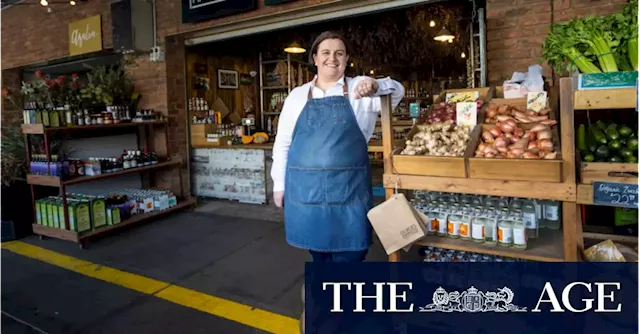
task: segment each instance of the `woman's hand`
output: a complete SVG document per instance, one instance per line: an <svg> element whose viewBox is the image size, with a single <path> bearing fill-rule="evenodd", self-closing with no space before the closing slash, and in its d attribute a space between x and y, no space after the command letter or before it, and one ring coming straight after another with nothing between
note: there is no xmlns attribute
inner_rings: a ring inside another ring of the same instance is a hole
<svg viewBox="0 0 640 334"><path fill-rule="evenodd" d="M278 208L282 208L283 204L284 195L284 191L278 191L273 193L273 197L274 203Z"/></svg>
<svg viewBox="0 0 640 334"><path fill-rule="evenodd" d="M366 77L360 81L357 85L355 89L355 99L359 99L363 97L369 97L374 95L378 91L379 87L378 83L374 78Z"/></svg>

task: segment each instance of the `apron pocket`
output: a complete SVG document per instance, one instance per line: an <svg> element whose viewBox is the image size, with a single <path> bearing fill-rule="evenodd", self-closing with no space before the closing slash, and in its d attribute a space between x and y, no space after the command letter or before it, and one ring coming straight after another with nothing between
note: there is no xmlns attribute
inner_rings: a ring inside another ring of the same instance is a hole
<svg viewBox="0 0 640 334"><path fill-rule="evenodd" d="M325 200L325 195L323 185L325 181L326 170L305 168L289 167L287 170L287 178L285 194L292 202L306 204L324 204Z"/></svg>
<svg viewBox="0 0 640 334"><path fill-rule="evenodd" d="M325 171L326 175L326 180L324 185L328 204L344 204L350 202L359 202L364 199L368 198L368 187L370 184L366 166L359 167L334 168Z"/></svg>

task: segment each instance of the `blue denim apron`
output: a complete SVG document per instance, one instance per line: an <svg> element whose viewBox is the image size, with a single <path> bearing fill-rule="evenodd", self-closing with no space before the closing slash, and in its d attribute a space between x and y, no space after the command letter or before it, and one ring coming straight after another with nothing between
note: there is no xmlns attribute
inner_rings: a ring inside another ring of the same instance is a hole
<svg viewBox="0 0 640 334"><path fill-rule="evenodd" d="M287 242L294 247L321 252L361 251L368 249L371 243L371 226L366 215L373 203L370 165L366 140L357 122L348 97L348 88L345 79L344 96L333 96L317 99L312 98L313 84L310 88L307 102L300 115L295 126L289 151L285 176L285 197L284 201L285 229Z"/></svg>

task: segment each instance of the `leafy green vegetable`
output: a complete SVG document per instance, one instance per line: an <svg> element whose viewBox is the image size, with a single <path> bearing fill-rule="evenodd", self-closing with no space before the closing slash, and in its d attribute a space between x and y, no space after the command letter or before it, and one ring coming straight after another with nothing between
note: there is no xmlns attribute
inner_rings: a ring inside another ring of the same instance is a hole
<svg viewBox="0 0 640 334"><path fill-rule="evenodd" d="M578 70L582 73L601 73L600 69L585 57L578 49L581 41L579 37L571 28L568 23L563 23L559 24L554 24L551 28L548 35L543 44L542 56L542 60L546 60L549 65L553 67L555 71L562 72L563 66L567 61L566 70L570 72Z"/></svg>

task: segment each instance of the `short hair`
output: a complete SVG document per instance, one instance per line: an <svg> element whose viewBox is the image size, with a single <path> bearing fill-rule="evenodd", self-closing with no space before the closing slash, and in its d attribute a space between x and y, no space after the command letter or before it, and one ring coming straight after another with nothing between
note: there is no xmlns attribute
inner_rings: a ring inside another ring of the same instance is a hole
<svg viewBox="0 0 640 334"><path fill-rule="evenodd" d="M313 65L314 61L312 56L318 53L318 47L320 43L327 39L338 39L342 41L345 46L347 56L351 54L351 46L349 41L341 34L337 32L331 31L325 31L318 36L313 43L311 49L309 56L309 63Z"/></svg>

